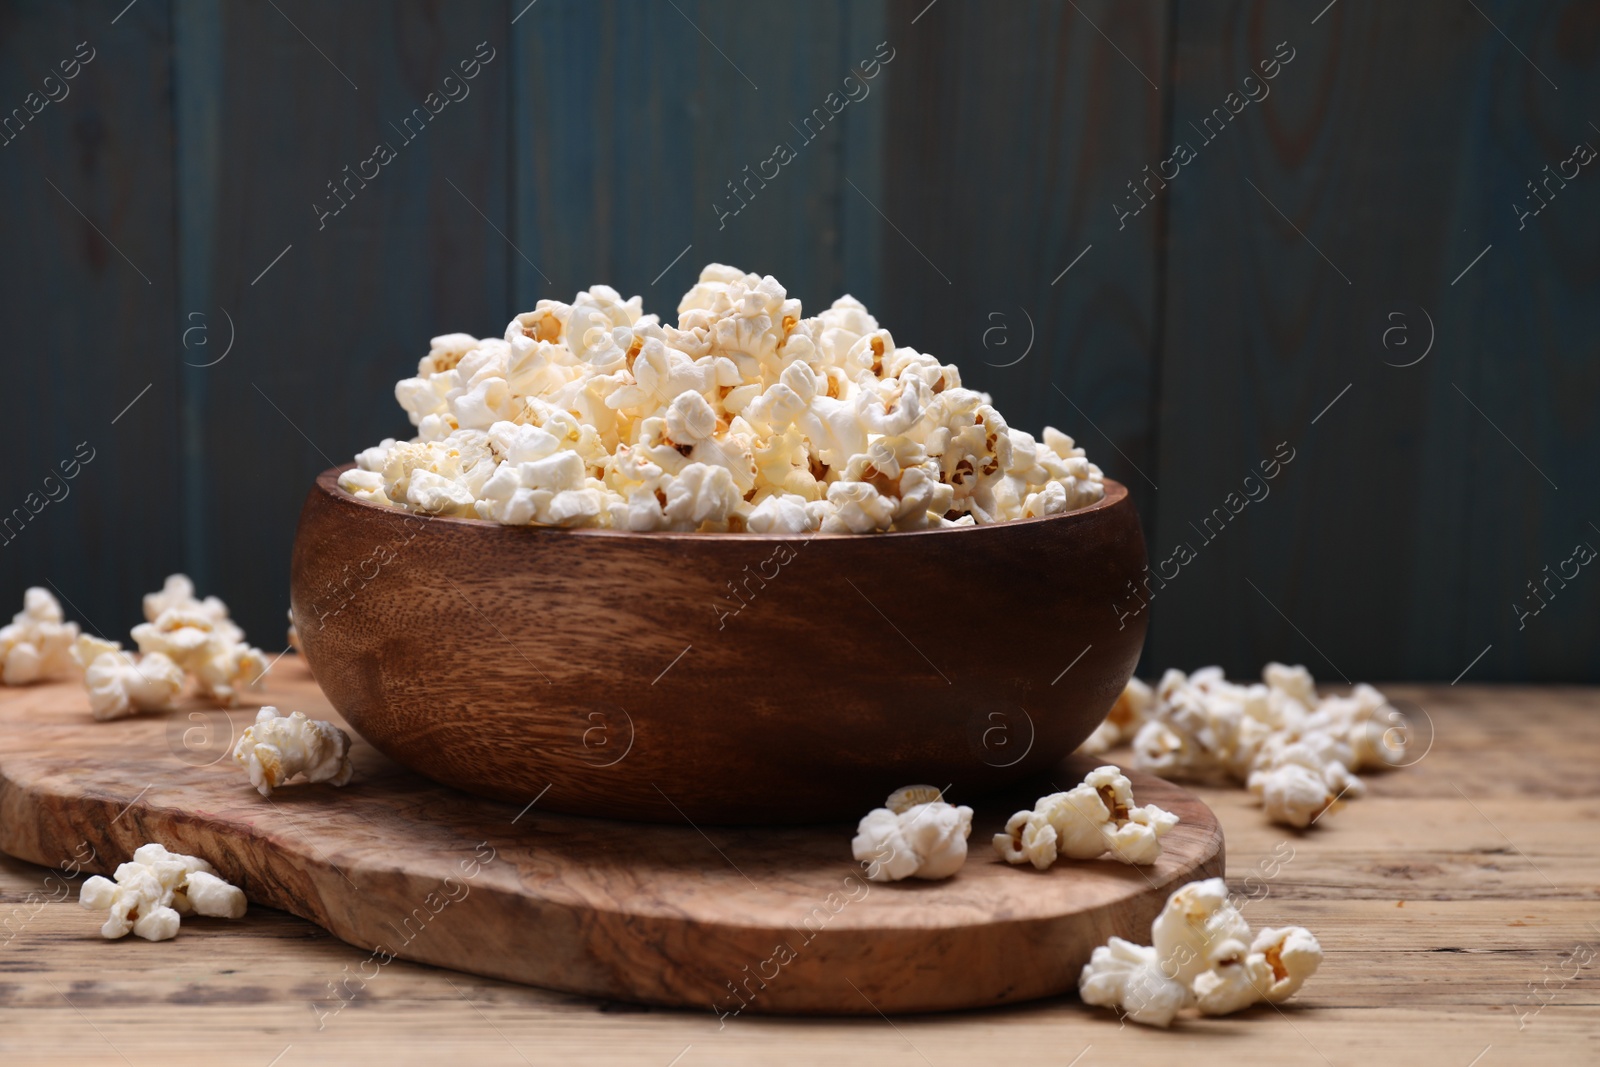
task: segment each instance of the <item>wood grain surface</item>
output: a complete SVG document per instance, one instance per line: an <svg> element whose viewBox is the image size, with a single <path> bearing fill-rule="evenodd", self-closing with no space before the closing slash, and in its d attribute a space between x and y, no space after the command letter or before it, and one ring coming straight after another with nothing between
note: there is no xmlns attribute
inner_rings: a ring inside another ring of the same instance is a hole
<svg viewBox="0 0 1600 1067"><path fill-rule="evenodd" d="M364 986L355 980L369 954L294 916L257 905L243 923L190 922L172 943L104 942L92 918L63 896L51 869L0 856L0 1056L19 1067L73 1060L135 1064L350 1064L462 1062L513 1065L573 1062L647 1067L762 1064L935 1065L1002 1062L1034 1067L1072 1063L1165 1067L1176 1061L1206 1067L1264 1061L1295 1067L1360 1064L1574 1064L1592 1061L1600 998L1599 959L1565 979L1561 968L1577 944L1600 950L1600 862L1593 847L1600 775L1600 692L1590 689L1393 686L1385 691L1429 712L1434 746L1414 768L1370 778L1370 795L1337 808L1304 835L1268 825L1242 790L1196 788L1227 830L1229 888L1250 900L1244 912L1253 926L1305 924L1328 951L1323 968L1281 1014L1265 1008L1222 1019L1180 1021L1171 1033L1128 1025L1069 996L983 1012L825 1020L740 1015L722 1021L708 1009L649 1011L395 960Z"/></svg>
<svg viewBox="0 0 1600 1067"><path fill-rule="evenodd" d="M128 533L125 520L131 513L175 515L182 506L179 371L172 317L175 278L172 86L169 71L171 5L154 0L129 11L113 30L100 4L80 2L10 7L0 17L0 116L12 122L0 134L0 235L0 311L15 351L3 359L9 389L30 399L21 409L26 428L5 435L10 456L0 472L0 608L7 620L20 606L24 587L50 584L83 607L72 616L126 638L149 578L179 568L183 547L173 531ZM46 314L46 301L58 297L75 311ZM133 619L118 616L116 605L134 607Z"/></svg>
<svg viewBox="0 0 1600 1067"><path fill-rule="evenodd" d="M232 353L214 366L187 370L190 424L184 522L191 534L186 563L200 588L233 604L251 638L272 653L282 650L290 527L305 485L322 469L383 438L410 433L404 413L391 404L394 384L432 335L459 330L498 335L514 312L507 304L509 249L500 233L508 227L509 65L504 4L240 5L194 0L183 19L185 94L216 105L181 111L186 186L182 205L191 310L208 313L218 342L220 308L229 311L238 334ZM259 472L247 480L234 475L242 466ZM352 404L356 392L382 402Z"/></svg>
<svg viewBox="0 0 1600 1067"><path fill-rule="evenodd" d="M991 526L881 534L786 536L515 528L475 519L429 518L357 500L337 487L337 471L327 471L307 493L292 566L293 607L306 658L335 707L372 743L401 764L452 786L519 803L543 794L545 806L568 813L663 822L790 823L857 817L909 780L930 781L973 797L1052 767L1099 724L1131 676L1142 645L1146 615L1120 620L1113 606L1141 573L1145 551L1127 488L1108 481L1104 499L1076 512ZM1035 575L1026 585L1008 579L1025 567Z"/></svg>
<svg viewBox="0 0 1600 1067"><path fill-rule="evenodd" d="M1091 950L1111 935L1139 937L1177 884L1223 872L1222 835L1206 807L1191 795L1159 779L1135 775L1135 797L1181 816L1156 864L1135 869L1113 861L1058 864L1046 873L1007 865L988 846L1011 813L1045 792L1076 783L1097 761L1075 757L1023 789L976 802L971 856L959 876L942 882L870 883L849 853L854 822L801 828L656 826L552 815L537 799L525 805L494 803L438 786L398 767L358 740L355 783L347 787L285 787L262 799L231 759L205 762L253 718L249 709L194 719L186 712L96 724L79 685L60 683L4 694L0 725L9 742L0 759L0 850L39 863L80 862L86 870L107 874L147 840L208 859L254 901L309 918L373 957L367 975L344 991L350 998L395 956L581 994L717 1011L722 1017L772 1013L868 1014L987 1007L1070 991ZM317 718L339 720L300 663L287 656L266 699Z"/></svg>
<svg viewBox="0 0 1600 1067"><path fill-rule="evenodd" d="M1533 679L1600 681L1600 580L1563 562L1581 541L1600 548L1592 475L1600 456L1594 281L1600 268L1600 185L1585 166L1571 182L1550 181L1547 208L1520 223L1514 204L1540 205L1531 189L1583 142L1600 149L1593 102L1600 90L1600 8L1584 3L1250 3L1177 5L1170 130L1198 154L1162 194L1169 209L1157 518L1148 528L1153 568L1187 544L1195 553L1159 595L1147 663L1185 667L1220 661L1234 674L1255 671L1265 658L1296 657L1326 679L1414 678ZM1284 442L1296 457L1271 484L1260 485L1259 467ZM1224 123L1207 116L1249 92L1267 95ZM1281 47L1294 58L1263 83L1259 66ZM1231 625L1211 625L1224 602Z"/></svg>

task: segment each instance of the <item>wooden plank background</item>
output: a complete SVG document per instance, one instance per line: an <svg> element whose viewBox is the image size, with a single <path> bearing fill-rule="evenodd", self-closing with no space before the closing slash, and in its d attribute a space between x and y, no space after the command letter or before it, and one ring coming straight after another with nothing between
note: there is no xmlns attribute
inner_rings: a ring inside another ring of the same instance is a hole
<svg viewBox="0 0 1600 1067"><path fill-rule="evenodd" d="M708 0L311 4L298 0L141 0L137 5L17 2L0 9L0 115L11 114L84 41L96 57L0 150L0 310L10 328L11 452L0 468L0 518L21 507L28 521L0 542L0 609L49 579L94 629L124 638L143 592L180 567L228 601L258 644L281 649L289 550L300 499L317 471L407 426L391 391L437 332L493 333L531 302L604 280L667 314L702 263L716 259L776 275L813 308L848 290L866 301L900 341L954 360L1018 425L1063 427L1140 500L1154 563L1186 557L1152 601L1146 670L1215 662L1247 675L1268 658L1299 660L1327 678L1600 680L1600 576L1588 574L1529 594L1582 540L1598 547L1600 183L1585 166L1521 223L1514 207L1582 141L1600 148L1600 13L1585 3L1210 2L882 0L794 5ZM894 58L816 139L800 146L796 125L883 43ZM494 53L468 88L409 142L395 127L480 48ZM315 208L383 140L397 147L394 160L320 224ZM736 213L727 188L786 140L797 157ZM96 451L57 503L43 480L85 440ZM1295 457L1235 516L1233 508L1282 441ZM1181 141L1194 153L1169 182L1148 181ZM1259 63L1293 53L1264 84Z"/></svg>

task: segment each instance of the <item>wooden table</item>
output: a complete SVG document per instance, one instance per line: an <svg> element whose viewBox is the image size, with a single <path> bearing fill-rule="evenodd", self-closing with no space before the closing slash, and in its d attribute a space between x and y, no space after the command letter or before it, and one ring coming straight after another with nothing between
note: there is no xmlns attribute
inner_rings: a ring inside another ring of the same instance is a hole
<svg viewBox="0 0 1600 1067"><path fill-rule="evenodd" d="M238 924L195 923L164 945L99 939L96 920L70 901L35 903L62 890L46 869L0 856L0 1062L8 1066L50 1062L277 1065L372 1063L533 1064L854 1064L1237 1064L1571 1064L1600 1062L1600 690L1577 688L1387 686L1384 691L1424 709L1432 724L1432 750L1413 768L1369 778L1370 796L1335 809L1304 835L1268 825L1243 790L1199 789L1227 830L1229 885L1251 899L1245 914L1255 926L1296 923L1314 930L1328 953L1320 974L1281 1013L1269 1007L1222 1019L1186 1019L1166 1033L1133 1026L1067 997L1000 1011L935 1016L841 1020L738 1017L721 1028L712 1013L644 1009L577 998L395 961L343 1011L320 1022L315 1006L331 1001L330 987L367 957L305 921L260 907Z"/></svg>

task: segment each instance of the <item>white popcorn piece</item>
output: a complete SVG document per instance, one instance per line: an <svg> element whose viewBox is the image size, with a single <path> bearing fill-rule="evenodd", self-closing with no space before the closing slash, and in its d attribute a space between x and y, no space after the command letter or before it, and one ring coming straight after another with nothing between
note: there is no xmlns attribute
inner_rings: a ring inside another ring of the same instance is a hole
<svg viewBox="0 0 1600 1067"><path fill-rule="evenodd" d="M1297 701L1304 707L1308 709L1316 705L1318 699L1313 679L1308 670L1302 665L1289 666L1275 661L1267 664L1263 670L1263 680L1270 690L1278 692Z"/></svg>
<svg viewBox="0 0 1600 1067"><path fill-rule="evenodd" d="M213 647L206 656L193 658L188 665L188 671L200 684L202 691L218 704L231 707L238 704L243 691L259 689L270 664L262 650L244 643L236 643Z"/></svg>
<svg viewBox="0 0 1600 1067"><path fill-rule="evenodd" d="M152 652L141 655L137 661L121 649L121 644L82 634L73 647L73 657L82 666L92 715L96 720L105 721L129 716L141 711L167 710L173 707L183 689L185 678L183 670L164 653Z"/></svg>
<svg viewBox="0 0 1600 1067"><path fill-rule="evenodd" d="M1324 956L1319 941L1303 927L1264 928L1257 933L1250 949L1252 959L1259 956L1265 965L1264 973L1258 976L1266 981L1258 984L1262 998L1273 1003L1280 1003L1292 996L1319 967Z"/></svg>
<svg viewBox="0 0 1600 1067"><path fill-rule="evenodd" d="M11 623L0 628L0 683L11 686L20 686L43 680L72 675L76 666L70 652L80 632L76 623L66 622L60 604L47 589L31 586L25 592L23 610L14 616Z"/></svg>
<svg viewBox="0 0 1600 1067"><path fill-rule="evenodd" d="M218 597L208 596L202 600L195 597L193 583L185 574L172 574L165 579L162 590L144 596L142 605L146 621L154 623L167 609L180 608L194 612L210 620L211 628L235 642L243 639L243 632L231 620L227 606Z"/></svg>
<svg viewBox="0 0 1600 1067"><path fill-rule="evenodd" d="M1112 748L1133 738L1143 724L1154 701L1154 694L1149 686L1137 678L1131 678L1099 727L1076 750L1085 755L1100 755Z"/></svg>
<svg viewBox="0 0 1600 1067"><path fill-rule="evenodd" d="M353 767L348 755L350 739L344 731L328 722L308 719L301 711L282 716L274 706L260 708L254 724L243 732L233 750L234 760L248 771L252 785L265 797L297 775L303 775L307 782L343 786L351 780Z"/></svg>
<svg viewBox="0 0 1600 1067"><path fill-rule="evenodd" d="M1252 1006L1262 999L1261 989L1266 984L1264 958L1251 953L1248 945L1238 940L1228 938L1211 950L1208 968L1194 977L1192 987L1197 1009L1204 1015L1230 1014Z"/></svg>
<svg viewBox="0 0 1600 1067"><path fill-rule="evenodd" d="M1320 817L1336 800L1344 796L1360 797L1365 791L1364 784L1347 770L1345 764L1327 749L1336 747L1330 738L1312 733L1295 742L1272 746L1263 755L1247 780L1248 789L1260 799L1270 821L1304 829Z"/></svg>
<svg viewBox="0 0 1600 1067"><path fill-rule="evenodd" d="M1305 720L1303 730L1307 733L1322 733L1349 747L1348 769L1353 771L1394 767L1402 763L1406 755L1409 740L1405 720L1377 689L1367 684L1358 684L1348 697L1327 697L1317 703Z"/></svg>
<svg viewBox="0 0 1600 1067"><path fill-rule="evenodd" d="M1146 805L1129 809L1126 817L1109 824L1104 832L1106 846L1110 855L1124 863L1132 865L1154 865L1161 854L1160 839L1181 821L1178 816L1153 805Z"/></svg>
<svg viewBox="0 0 1600 1067"><path fill-rule="evenodd" d="M1108 719L1102 721L1079 746L1076 751L1084 755L1101 756L1124 741L1120 727Z"/></svg>
<svg viewBox="0 0 1600 1067"><path fill-rule="evenodd" d="M146 595L143 606L147 621L134 627L131 633L141 652L163 654L198 681L201 693L221 706L236 706L243 691L259 688L269 664L264 652L246 643L243 632L231 619L226 605L216 597L196 600L191 580L180 574L169 576L160 592Z"/></svg>
<svg viewBox="0 0 1600 1067"><path fill-rule="evenodd" d="M1025 810L1014 813L1008 821L1004 832L994 836L992 843L1000 857L1010 864L1031 863L1036 869L1043 870L1052 866L1058 855L1056 830L1048 818L1034 818L1034 812Z"/></svg>
<svg viewBox="0 0 1600 1067"><path fill-rule="evenodd" d="M754 533L802 533L810 530L811 523L807 513L805 498L794 494L779 492L766 497L756 504L745 520L747 530Z"/></svg>
<svg viewBox="0 0 1600 1067"><path fill-rule="evenodd" d="M181 916L189 914L240 919L248 906L243 893L220 878L210 864L199 858L169 852L164 846L151 842L135 851L132 861L119 865L112 880L97 875L85 880L80 891L80 904L87 909L110 913L101 930L103 938L116 939L131 933L148 941L168 940L178 933Z"/></svg>
<svg viewBox="0 0 1600 1067"><path fill-rule="evenodd" d="M1249 927L1242 914L1232 902L1225 883L1220 877L1186 884L1172 894L1152 925L1152 944L1166 973L1187 985L1208 968L1214 948L1228 941L1250 942Z"/></svg>
<svg viewBox="0 0 1600 1067"><path fill-rule="evenodd" d="M896 343L859 302L846 295L810 319L777 280L710 263L677 307L678 322L668 326L608 286L593 286L566 304L545 299L512 320L501 339L443 334L394 393L418 434L412 441L387 440L357 455L357 469L341 474L340 488L367 502L436 514L464 515L512 525L599 526L636 530L864 533L971 525L1058 514L1103 498L1103 475L1065 435L1047 427L1043 441L1009 427L984 394L962 387L958 368ZM525 465L559 457L554 467L529 470Z"/></svg>
<svg viewBox="0 0 1600 1067"><path fill-rule="evenodd" d="M200 916L235 919L242 918L246 912L248 903L243 891L216 876L203 870L190 872L182 894L195 914Z"/></svg>
<svg viewBox="0 0 1600 1067"><path fill-rule="evenodd" d="M993 837L993 846L1002 859L1013 864L1028 862L1042 870L1051 866L1059 856L1079 860L1095 859L1109 852L1113 858L1132 865L1155 864L1161 853L1160 839L1179 823L1179 817L1153 805L1134 806L1130 780L1115 766L1104 766L1091 771L1082 783L1070 790L1041 797L1032 811L1018 811L1009 819L1005 831Z"/></svg>
<svg viewBox="0 0 1600 1067"><path fill-rule="evenodd" d="M1310 932L1300 927L1266 928L1256 934L1250 946L1233 939L1225 940L1212 951L1209 968L1194 978L1193 986L1197 1006L1203 1015L1230 1014L1261 1002L1280 1003L1292 996L1319 967L1323 957L1321 946Z"/></svg>
<svg viewBox="0 0 1600 1067"><path fill-rule="evenodd" d="M890 795L884 807L872 810L860 820L852 845L852 856L867 867L866 878L879 882L899 881L910 877L936 881L956 874L965 862L973 812L969 806L953 806L943 801L939 790L930 786L907 786Z"/></svg>
<svg viewBox="0 0 1600 1067"><path fill-rule="evenodd" d="M360 499L373 503L385 505L393 505L385 491L385 483L383 475L377 471L358 469L351 469L342 473L338 480L339 487Z"/></svg>
<svg viewBox="0 0 1600 1067"><path fill-rule="evenodd" d="M1115 937L1095 949L1079 980L1080 996L1086 1004L1112 1008L1135 1023L1167 1027L1183 1009L1193 1006L1204 1016L1228 1015L1264 1001L1279 1003L1293 995L1320 965L1323 950L1313 935L1302 927L1268 928L1253 935L1220 878L1188 883L1171 894L1152 926L1150 948Z"/></svg>
<svg viewBox="0 0 1600 1067"><path fill-rule="evenodd" d="M1113 936L1107 944L1096 948L1081 973L1078 986L1081 999L1085 1004L1111 1008L1132 1022L1166 1028L1193 999L1189 988L1164 973L1154 948L1137 945Z"/></svg>
<svg viewBox="0 0 1600 1067"><path fill-rule="evenodd" d="M1408 748L1407 723L1376 688L1358 684L1349 696L1319 696L1307 669L1274 662L1263 668L1263 683L1240 685L1226 681L1220 668L1208 666L1189 675L1170 669L1156 687L1133 742L1136 766L1168 777L1241 783L1261 798L1269 820L1301 828L1311 825L1337 798L1362 796L1366 786L1351 772L1364 768L1387 768L1402 765Z"/></svg>

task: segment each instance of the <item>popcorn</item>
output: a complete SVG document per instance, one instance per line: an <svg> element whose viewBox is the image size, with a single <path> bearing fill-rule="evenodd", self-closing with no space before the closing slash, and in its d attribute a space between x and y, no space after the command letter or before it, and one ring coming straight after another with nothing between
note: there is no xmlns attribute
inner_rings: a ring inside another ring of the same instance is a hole
<svg viewBox="0 0 1600 1067"><path fill-rule="evenodd" d="M146 595L143 606L147 622L134 627L131 634L143 654L162 654L198 681L202 693L224 707L237 705L241 690L257 688L269 665L263 652L245 642L243 631L230 618L226 605L217 597L196 600L192 582L182 574L169 576L160 592Z"/></svg>
<svg viewBox="0 0 1600 1067"><path fill-rule="evenodd" d="M1280 1003L1292 996L1320 965L1323 953L1318 941L1304 927L1268 928L1253 935L1220 878L1189 883L1173 893L1152 925L1152 947L1143 947L1116 937L1094 951L1080 975L1079 992L1085 1004L1110 1007L1134 1022L1166 1028L1185 1007L1194 1006L1203 1015L1229 1014L1262 1002Z"/></svg>
<svg viewBox="0 0 1600 1067"><path fill-rule="evenodd" d="M1194 998L1189 988L1164 974L1154 948L1137 945L1113 936L1106 945L1095 948L1080 976L1079 993L1084 1004L1111 1008L1134 1022L1165 1028Z"/></svg>
<svg viewBox="0 0 1600 1067"><path fill-rule="evenodd" d="M1350 770L1394 767L1402 762L1408 745L1402 717L1374 687L1364 683L1357 685L1348 697L1326 697L1316 704L1302 727L1308 733L1323 733L1338 740L1349 747L1351 755L1348 765Z"/></svg>
<svg viewBox="0 0 1600 1067"><path fill-rule="evenodd" d="M181 896L187 899L195 914L202 916L236 919L242 918L247 909L247 901L243 892L217 876L204 870L197 870L189 873Z"/></svg>
<svg viewBox="0 0 1600 1067"><path fill-rule="evenodd" d="M1134 807L1130 780L1115 766L1104 766L1091 771L1079 786L1038 799L1033 810L1016 812L1008 822L1004 833L994 835L993 844L997 854L1009 864L1032 863L1038 870L1048 869L1058 857L1080 860L1096 859L1109 850L1114 858L1131 865L1153 865L1161 853L1160 838L1178 824L1180 818L1155 806Z"/></svg>
<svg viewBox="0 0 1600 1067"><path fill-rule="evenodd" d="M177 911L171 907L172 894L164 889L153 873L139 863L124 863L117 870L114 882L101 876L93 876L84 882L80 891L80 905L89 910L110 912L101 929L102 936L108 939L120 938L131 932L144 939L154 941L168 940L176 935L180 921Z"/></svg>
<svg viewBox="0 0 1600 1067"><path fill-rule="evenodd" d="M141 711L167 710L173 707L183 688L185 677L183 670L166 655L159 652L145 653L136 663L117 643L88 635L80 635L72 651L73 658L83 668L92 716L103 721L129 716Z"/></svg>
<svg viewBox="0 0 1600 1067"><path fill-rule="evenodd" d="M233 751L234 760L248 771L253 786L265 797L270 797L272 791L300 773L308 783L327 783L340 787L351 781L353 766L348 756L349 738L345 732L328 722L311 720L301 711L283 717L274 706L260 708L254 725L243 732Z"/></svg>
<svg viewBox="0 0 1600 1067"><path fill-rule="evenodd" d="M1391 767L1401 764L1408 744L1402 718L1377 689L1359 684L1348 697L1318 697L1312 677L1304 667L1270 663L1263 669L1263 682L1243 686L1226 681L1220 667L1206 667L1189 675L1170 669L1152 692L1134 679L1117 706L1128 705L1127 725L1110 725L1117 709L1085 744L1085 750L1122 739L1132 729L1135 766L1168 777L1242 783L1259 798L1270 821L1301 828L1311 825L1340 796L1361 797L1366 785L1352 772L1369 767Z"/></svg>
<svg viewBox="0 0 1600 1067"><path fill-rule="evenodd" d="M184 574L174 574L166 578L161 591L145 595L142 604L146 622L154 622L168 609L181 608L193 611L209 619L212 627L232 641L243 640L243 632L231 621L227 607L219 598L212 596L200 600L195 597L193 582Z"/></svg>
<svg viewBox="0 0 1600 1067"><path fill-rule="evenodd" d="M1099 726L1076 750L1084 755L1101 755L1108 750L1133 738L1147 717L1154 700L1153 692L1148 685L1136 678L1130 678L1124 690Z"/></svg>
<svg viewBox="0 0 1600 1067"><path fill-rule="evenodd" d="M101 930L103 938L118 939L130 932L150 941L168 940L177 934L181 916L190 914L237 919L246 914L247 902L243 892L219 878L211 864L195 857L172 853L160 844L149 843L135 851L132 861L118 866L113 880L96 875L84 881L80 891L80 903L85 909L110 912Z"/></svg>
<svg viewBox="0 0 1600 1067"><path fill-rule="evenodd" d="M962 387L958 368L896 343L859 302L846 295L811 319L776 280L711 263L677 306L677 325L667 325L606 285L579 292L570 305L544 299L512 320L501 339L452 334L435 337L415 376L399 381L394 394L418 433L411 441L386 440L356 455L357 467L340 475L340 488L369 503L437 514L470 516L510 525L595 526L639 530L867 533L1000 522L1056 514L1091 504L1104 496L1103 476L1067 435L1046 427L1042 440L1009 427L984 394Z"/></svg>
<svg viewBox="0 0 1600 1067"><path fill-rule="evenodd" d="M1318 968L1323 958L1323 952L1319 943L1309 931L1301 927L1265 928L1258 933L1251 945L1251 959L1259 955L1266 965L1271 984L1257 986L1263 999L1272 1003L1280 1003L1292 996Z"/></svg>
<svg viewBox="0 0 1600 1067"><path fill-rule="evenodd" d="M932 785L909 785L896 790L886 800L885 807L896 814L902 814L917 805L942 801L942 791Z"/></svg>
<svg viewBox="0 0 1600 1067"><path fill-rule="evenodd" d="M79 636L77 623L65 622L61 606L49 591L40 587L30 587L25 592L23 610L14 616L11 623L0 628L0 683L17 686L73 673L75 663L71 655L72 646Z"/></svg>
<svg viewBox="0 0 1600 1067"><path fill-rule="evenodd" d="M1170 895L1166 904L1152 924L1152 943L1168 974L1187 985L1211 965L1213 948L1229 941L1250 942L1250 930L1242 914L1232 902L1225 883L1220 877L1186 884Z"/></svg>
<svg viewBox="0 0 1600 1067"><path fill-rule="evenodd" d="M1365 793L1365 784L1347 770L1346 765L1352 758L1347 747L1337 756L1329 752L1332 739L1312 732L1301 741L1274 745L1258 759L1257 768L1250 773L1246 787L1260 799L1270 820L1302 829L1314 822L1336 800L1345 795L1359 797Z"/></svg>
<svg viewBox="0 0 1600 1067"><path fill-rule="evenodd" d="M931 880L947 878L957 873L965 861L973 811L968 806L953 806L943 801L940 792L932 786L906 786L890 795L885 807L874 809L861 819L852 846L853 857L867 866L867 879L880 882L897 881L910 877Z"/></svg>
<svg viewBox="0 0 1600 1067"><path fill-rule="evenodd" d="M1223 1015L1243 1010L1261 1000L1259 986L1264 983L1264 960L1259 956L1251 956L1245 942L1230 939L1218 946L1209 956L1210 968L1195 976L1193 984L1196 1006L1202 1015Z"/></svg>

